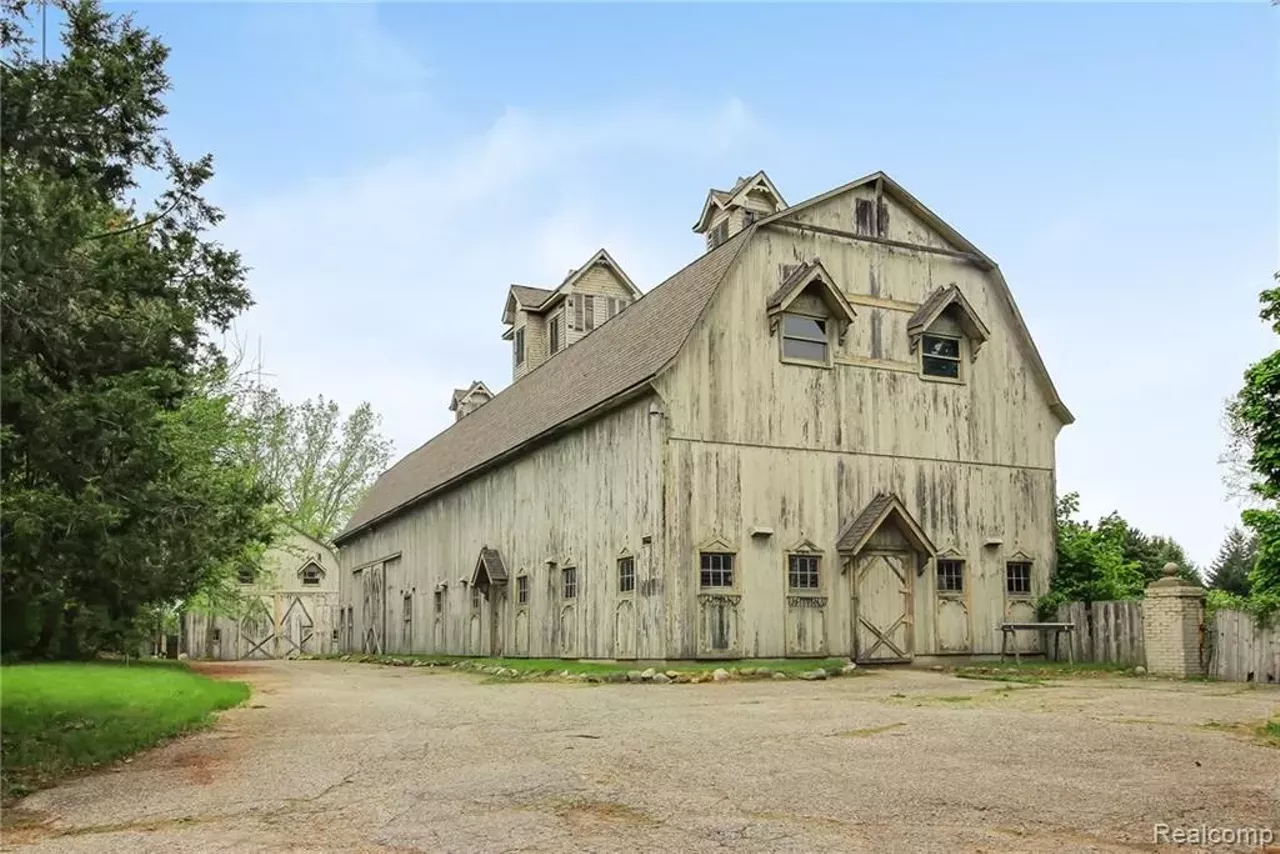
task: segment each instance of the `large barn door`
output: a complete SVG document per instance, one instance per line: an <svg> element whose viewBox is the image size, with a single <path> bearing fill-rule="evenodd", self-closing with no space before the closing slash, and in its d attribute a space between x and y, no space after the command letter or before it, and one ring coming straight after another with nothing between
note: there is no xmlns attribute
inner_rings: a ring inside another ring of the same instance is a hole
<svg viewBox="0 0 1280 854"><path fill-rule="evenodd" d="M856 661L869 663L910 661L913 653L912 608L911 598L915 555L908 551L867 551L858 556L855 569L854 636Z"/></svg>
<svg viewBox="0 0 1280 854"><path fill-rule="evenodd" d="M362 652L369 654L381 654L385 648L385 568L383 564L376 564L365 569L362 575L362 618L361 623L364 632L362 640Z"/></svg>
<svg viewBox="0 0 1280 854"><path fill-rule="evenodd" d="M314 621L301 596L293 595L282 621L283 639L286 645L284 656L308 654L314 651Z"/></svg>
<svg viewBox="0 0 1280 854"><path fill-rule="evenodd" d="M262 597L253 597L246 613L242 616L239 626L239 647L237 657L245 659L257 658L266 659L274 657L271 645L276 640L275 622L267 600Z"/></svg>

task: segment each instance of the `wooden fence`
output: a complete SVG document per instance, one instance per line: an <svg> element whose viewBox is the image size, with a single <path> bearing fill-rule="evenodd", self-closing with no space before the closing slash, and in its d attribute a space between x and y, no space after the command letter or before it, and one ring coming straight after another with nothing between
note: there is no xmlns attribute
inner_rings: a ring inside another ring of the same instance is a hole
<svg viewBox="0 0 1280 854"><path fill-rule="evenodd" d="M1212 625L1207 631L1211 647L1207 674L1216 679L1245 682L1274 683L1280 682L1280 626L1273 624L1269 626L1262 625L1247 613L1229 610L1220 610L1212 617Z"/></svg>
<svg viewBox="0 0 1280 854"><path fill-rule="evenodd" d="M1075 630L1070 635L1075 661L1124 664L1133 666L1145 664L1141 600L1122 600L1087 603L1075 602L1060 605L1057 614L1057 621L1075 623ZM1059 660L1067 660L1066 635L1058 655Z"/></svg>
<svg viewBox="0 0 1280 854"><path fill-rule="evenodd" d="M1280 683L1280 624L1263 625L1247 613L1221 609L1207 618L1205 630L1206 676L1220 680L1245 682ZM1077 628L1071 635L1075 662L1117 663L1130 666L1145 665L1142 600L1122 600L1091 603L1067 603L1059 607L1056 618L1060 622L1073 622ZM1066 637L1057 659L1067 660Z"/></svg>

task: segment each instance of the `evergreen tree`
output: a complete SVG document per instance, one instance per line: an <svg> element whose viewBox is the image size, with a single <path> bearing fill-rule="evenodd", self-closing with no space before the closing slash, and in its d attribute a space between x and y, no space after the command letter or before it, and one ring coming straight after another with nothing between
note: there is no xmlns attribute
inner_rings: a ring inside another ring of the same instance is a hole
<svg viewBox="0 0 1280 854"><path fill-rule="evenodd" d="M1249 577L1256 559L1256 543L1239 528L1233 528L1226 537L1215 560L1210 567L1208 577L1208 587L1243 597L1248 597L1250 590Z"/></svg>
<svg viewBox="0 0 1280 854"><path fill-rule="evenodd" d="M190 595L244 552L270 537L269 494L249 459L247 423L237 415L232 397L217 392L225 362L203 333L223 329L251 303L240 258L206 236L221 216L200 194L212 174L212 158L184 161L163 136L166 47L128 18L109 14L95 1L51 3L66 21L47 62L32 51L27 2L0 0L0 85L0 211L4 242L0 258L0 347L3 399L0 403L0 536L4 540L2 649L13 654L70 656L123 643L137 615ZM142 173L167 178L167 186L149 211L139 211L131 199Z"/></svg>

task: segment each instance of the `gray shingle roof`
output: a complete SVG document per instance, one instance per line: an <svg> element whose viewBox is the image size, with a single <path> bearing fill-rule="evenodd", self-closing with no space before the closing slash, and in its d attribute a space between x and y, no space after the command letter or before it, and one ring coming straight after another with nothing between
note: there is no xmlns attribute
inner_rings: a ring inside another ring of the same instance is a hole
<svg viewBox="0 0 1280 854"><path fill-rule="evenodd" d="M966 333L979 345L990 337L990 331L974 310L957 285L953 284L936 290L929 295L908 321L908 335L921 335L945 308L953 306L959 309L961 323Z"/></svg>
<svg viewBox="0 0 1280 854"><path fill-rule="evenodd" d="M498 550L487 547L481 549L476 568L472 578L472 585L478 582L480 569L483 568L490 584L505 584L508 580L508 574L504 563Z"/></svg>
<svg viewBox="0 0 1280 854"><path fill-rule="evenodd" d="M950 289L943 287L935 290L924 300L908 321L908 329L910 333L921 329L929 317L937 311L941 304L945 302L950 296Z"/></svg>
<svg viewBox="0 0 1280 854"><path fill-rule="evenodd" d="M766 301L766 308L773 308L780 305L801 280L805 278L814 267L816 263L809 261L795 266L790 274L783 283Z"/></svg>
<svg viewBox="0 0 1280 854"><path fill-rule="evenodd" d="M891 514L895 516L901 530L921 551L930 556L936 553L936 549L927 535L908 511L900 499L892 493L878 493L868 504L845 528L837 542L837 550L857 554L866 543L868 539Z"/></svg>
<svg viewBox="0 0 1280 854"><path fill-rule="evenodd" d="M527 309L535 309L540 306L553 294L553 290L521 285L511 285L511 292L515 295L521 306Z"/></svg>
<svg viewBox="0 0 1280 854"><path fill-rule="evenodd" d="M837 542L837 549L841 551L851 550L868 536L880 520L881 516L893 500L891 495L882 493L876 495L862 511L859 515L852 520L842 533Z"/></svg>
<svg viewBox="0 0 1280 854"><path fill-rule="evenodd" d="M756 230L753 225L667 279L606 324L559 353L399 461L377 479L336 541L341 541L367 525L398 510L516 448L549 433L566 422L642 384L657 374L677 353L741 247Z"/></svg>

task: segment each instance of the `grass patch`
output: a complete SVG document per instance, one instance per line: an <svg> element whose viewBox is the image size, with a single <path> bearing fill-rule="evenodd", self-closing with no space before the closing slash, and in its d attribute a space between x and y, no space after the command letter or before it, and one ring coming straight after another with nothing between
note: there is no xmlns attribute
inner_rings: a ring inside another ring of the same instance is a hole
<svg viewBox="0 0 1280 854"><path fill-rule="evenodd" d="M1279 716L1265 723L1258 727L1256 733L1259 738L1274 747L1280 748L1280 716Z"/></svg>
<svg viewBox="0 0 1280 854"><path fill-rule="evenodd" d="M212 680L173 662L122 663L81 663L61 662L6 665L0 668L0 793L7 800L47 786L73 771L98 766L153 745L173 735L207 726L212 720L212 712L238 705L250 695L245 683Z"/></svg>
<svg viewBox="0 0 1280 854"><path fill-rule="evenodd" d="M473 657L405 654L401 655L366 655L322 656L328 659L345 659L366 663L411 665L416 662L422 666L449 667L462 662L468 663L470 669L499 668L516 671L520 675L555 675L559 674L604 676L622 674L652 668L660 673L703 674L722 669L729 671L760 670L795 675L821 669L832 675L839 674L848 661L841 658L809 659L763 659L696 661L599 661L544 658L477 658Z"/></svg>
<svg viewBox="0 0 1280 854"><path fill-rule="evenodd" d="M1200 728L1227 733L1248 739L1272 748L1280 748L1280 715L1261 723L1233 723L1210 721L1200 725Z"/></svg>
<svg viewBox="0 0 1280 854"><path fill-rule="evenodd" d="M959 666L952 671L953 675L962 678L1039 685L1051 679L1084 678L1133 674L1129 665L1110 663L1074 663L1051 661L1036 661L1022 664L1012 662Z"/></svg>

